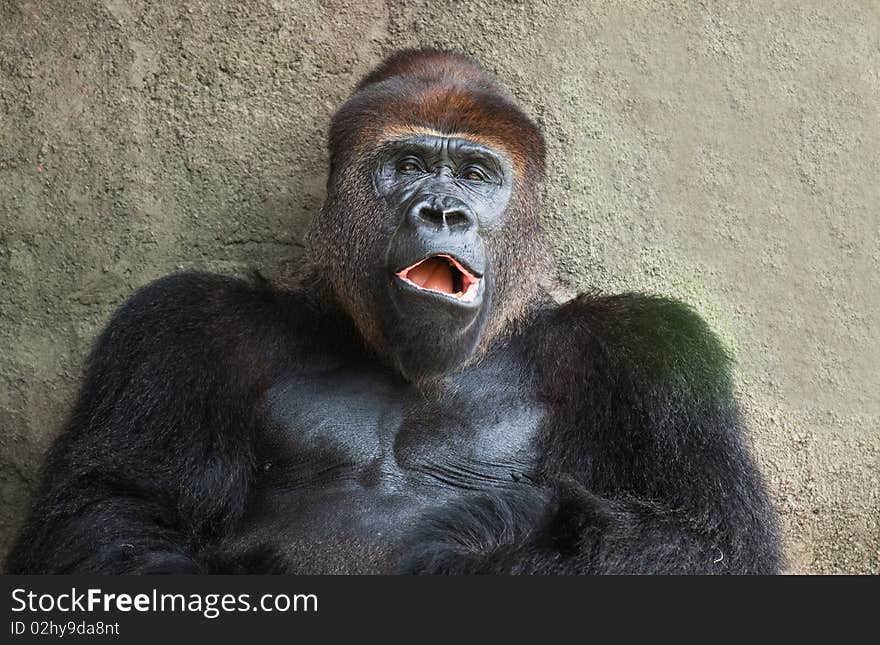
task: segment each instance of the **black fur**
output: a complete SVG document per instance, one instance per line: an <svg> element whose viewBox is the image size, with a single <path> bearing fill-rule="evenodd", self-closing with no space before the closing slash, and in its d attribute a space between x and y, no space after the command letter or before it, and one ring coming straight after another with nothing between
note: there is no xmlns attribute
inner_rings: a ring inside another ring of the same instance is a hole
<svg viewBox="0 0 880 645"><path fill-rule="evenodd" d="M165 278L141 290L115 316L93 350L82 391L65 430L49 452L43 470L43 481L31 514L6 563L9 573L145 573L160 569L195 573L204 567L192 559L201 546L224 534L244 510L253 468L253 439L261 375L249 358L284 351L278 340L285 337L270 330L290 324L277 316L264 289L214 275L184 274Z"/></svg>
<svg viewBox="0 0 880 645"><path fill-rule="evenodd" d="M409 573L774 573L781 565L774 515L749 449L733 391L729 356L702 320L681 302L639 295L584 295L557 307L537 283L546 260L536 221L544 141L530 120L512 105L483 70L463 57L434 51L399 54L366 80L336 121L351 144L334 151L327 203L311 229L312 254L298 286L280 290L259 277L247 281L195 273L171 275L140 290L119 310L96 343L77 404L43 466L42 483L5 567L8 573L404 572ZM393 281L397 268L433 254L454 255L481 279L482 296L465 306L451 297ZM438 194L457 209L429 222L412 218ZM399 150L423 156L419 173L399 171ZM468 182L462 171L482 161L492 183ZM394 135L393 106L407 127L427 127L428 133ZM352 112L381 96L387 110ZM453 123L454 137L435 132Z"/></svg>
<svg viewBox="0 0 880 645"><path fill-rule="evenodd" d="M611 297L584 296L537 319L527 332L532 353L540 358L540 395L551 412L539 438L539 465L534 485L461 496L428 510L398 549L397 571L427 573L766 573L777 571L780 557L773 515L753 462L743 441L741 423L731 391L728 357L699 318L680 303L636 295ZM257 471L254 459L258 418L254 411L259 394L292 357L309 355L294 339L351 332L345 323L335 326L305 297L275 293L266 286L195 273L169 277L142 290L119 312L97 344L81 396L65 431L47 457L44 482L30 517L6 564L9 573L285 571L284 559L266 545L234 555L217 555L241 518Z"/></svg>
<svg viewBox="0 0 880 645"><path fill-rule="evenodd" d="M440 509L414 532L402 571L429 573L627 574L642 573L686 574L691 573L748 574L778 572L781 558L775 516L750 453L744 444L742 424L731 387L728 356L697 314L679 302L637 295L606 297L583 295L554 313L548 328L557 332L544 336L534 351L545 358L541 392L553 412L542 436L542 488L525 492L493 494Z"/></svg>

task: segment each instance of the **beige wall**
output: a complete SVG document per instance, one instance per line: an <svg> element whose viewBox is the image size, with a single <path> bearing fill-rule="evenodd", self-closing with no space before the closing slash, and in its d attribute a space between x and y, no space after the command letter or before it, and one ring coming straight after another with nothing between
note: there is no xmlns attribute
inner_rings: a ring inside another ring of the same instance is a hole
<svg viewBox="0 0 880 645"><path fill-rule="evenodd" d="M322 200L326 157L322 145L329 116L360 76L396 47L424 44L456 48L475 54L506 83L545 129L551 154L546 223L560 274L573 288L645 289L678 296L694 304L733 347L739 360L738 380L757 449L784 523L791 572L880 572L880 380L877 375L880 316L880 5L872 3L668 2L383 2L362 1L178 2L43 2L0 4L0 418L0 553L16 528L36 480L36 466L69 406L89 344L115 308L136 286L183 266L235 273L253 265L277 275L300 256L303 227Z"/></svg>

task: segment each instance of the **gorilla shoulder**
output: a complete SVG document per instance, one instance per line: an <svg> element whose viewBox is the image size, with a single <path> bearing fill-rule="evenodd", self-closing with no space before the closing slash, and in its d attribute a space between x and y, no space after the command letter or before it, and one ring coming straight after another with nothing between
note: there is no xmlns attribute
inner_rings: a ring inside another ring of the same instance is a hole
<svg viewBox="0 0 880 645"><path fill-rule="evenodd" d="M554 313L548 335L548 355L569 364L557 372L570 377L601 369L603 378L627 379L633 386L675 393L677 397L727 396L730 386L731 357L718 337L690 306L680 301L664 297L641 294L598 295L586 292L561 305Z"/></svg>
<svg viewBox="0 0 880 645"><path fill-rule="evenodd" d="M257 273L246 279L238 278L203 272L180 272L170 274L150 282L133 293L116 312L111 323L127 323L152 322L157 324L157 331L191 317L202 320L204 324L213 324L215 316L224 317L234 313L246 313L250 305L270 303L274 295L267 282Z"/></svg>
<svg viewBox="0 0 880 645"><path fill-rule="evenodd" d="M139 289L116 310L97 347L109 342L119 345L123 340L131 350L149 351L151 347L160 352L185 345L202 354L214 344L234 342L246 345L283 328L295 327L298 319L304 319L308 305L303 301L297 302L297 295L275 291L263 277L255 273L248 280L202 272L181 272L160 278Z"/></svg>
<svg viewBox="0 0 880 645"><path fill-rule="evenodd" d="M265 379L269 372L281 368L276 362L294 354L308 333L304 328L315 326L309 304L296 293L284 293L274 289L259 275L244 279L199 272L169 274L139 289L118 309L96 343L90 361L90 374L123 382L140 381L143 387L153 387L163 374L167 375L168 387L175 383L174 397L193 396L208 383L219 385L221 381L238 392Z"/></svg>

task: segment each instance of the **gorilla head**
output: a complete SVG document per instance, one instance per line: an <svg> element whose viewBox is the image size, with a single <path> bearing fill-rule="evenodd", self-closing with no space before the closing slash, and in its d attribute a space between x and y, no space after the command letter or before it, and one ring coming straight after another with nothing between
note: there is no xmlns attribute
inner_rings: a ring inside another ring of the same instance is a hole
<svg viewBox="0 0 880 645"><path fill-rule="evenodd" d="M435 376L472 360L524 312L535 294L546 263L537 215L537 202L544 171L544 140L535 126L478 63L462 55L430 50L407 50L397 53L363 79L332 121L329 138L331 164L326 203L310 229L309 240L315 268L351 317L365 341L378 355L387 357L406 378L415 379Z"/></svg>

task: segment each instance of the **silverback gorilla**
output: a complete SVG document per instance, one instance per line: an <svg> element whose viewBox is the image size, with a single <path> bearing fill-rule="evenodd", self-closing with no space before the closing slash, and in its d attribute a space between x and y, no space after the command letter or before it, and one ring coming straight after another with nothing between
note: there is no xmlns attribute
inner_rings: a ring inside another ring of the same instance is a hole
<svg viewBox="0 0 880 645"><path fill-rule="evenodd" d="M462 54L408 49L392 56L364 78L331 122L328 198L309 231L310 255L295 286L282 289L256 275L248 281L201 273L178 273L144 287L122 306L96 343L78 402L44 464L42 485L6 567L9 573L339 572L585 574L610 573L774 573L781 562L774 514L744 437L725 351L701 318L680 302L643 295L584 295L558 305L541 285L548 269L539 224L540 187L545 174L545 145L537 128L487 72Z"/></svg>

